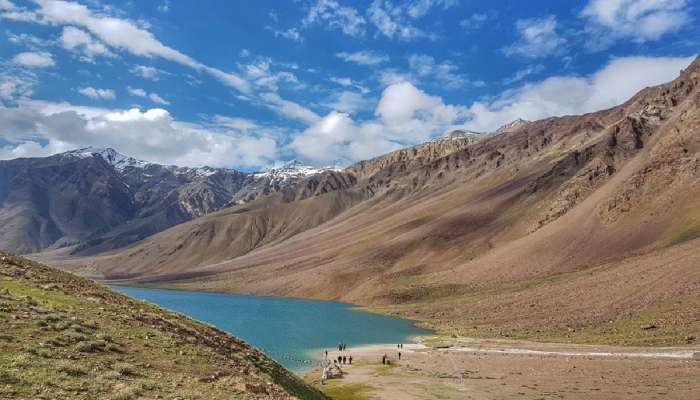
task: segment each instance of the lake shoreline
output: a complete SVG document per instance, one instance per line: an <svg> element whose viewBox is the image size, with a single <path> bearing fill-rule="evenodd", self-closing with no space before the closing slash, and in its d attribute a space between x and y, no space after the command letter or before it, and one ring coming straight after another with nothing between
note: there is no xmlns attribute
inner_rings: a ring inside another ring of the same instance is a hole
<svg viewBox="0 0 700 400"><path fill-rule="evenodd" d="M388 342L408 342L411 338L434 333L418 327L412 321L396 317L367 312L351 304L341 302L273 296L256 296L227 293L112 285L113 289L208 324L237 337L260 350L297 375L302 375L319 364L322 359L322 351L335 349L341 342L349 347Z"/></svg>
<svg viewBox="0 0 700 400"><path fill-rule="evenodd" d="M619 397L622 392L624 398L643 398L654 389L660 395L659 386L667 387L667 398L682 399L689 398L700 389L700 383L693 379L700 371L700 346L655 348L578 345L491 339L463 338L452 338L452 343L436 347L425 343L435 337L425 336L415 343L405 344L402 349L397 349L396 344L371 345L352 348L345 352L353 356L353 365L342 365L345 375L341 378L329 379L323 386L320 381L320 369L309 371L303 378L328 394L359 390L365 398L392 399L439 398L452 399L477 398L521 398L527 396L546 398L558 395L568 398L603 399ZM384 353L390 357L391 365L382 365L381 360ZM329 358L337 358L338 351L329 351ZM398 361L398 351L403 354Z"/></svg>

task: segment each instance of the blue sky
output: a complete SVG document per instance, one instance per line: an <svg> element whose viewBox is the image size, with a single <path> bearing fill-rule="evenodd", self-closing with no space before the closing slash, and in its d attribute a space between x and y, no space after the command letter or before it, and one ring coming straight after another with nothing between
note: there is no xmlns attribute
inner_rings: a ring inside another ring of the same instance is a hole
<svg viewBox="0 0 700 400"><path fill-rule="evenodd" d="M0 0L0 159L46 155L88 145L113 148L138 158L175 165L210 165L255 170L296 158L315 165L346 164L441 136L454 129L489 131L516 118L534 119L593 111L620 103L641 88L673 79L700 50L697 5L685 0L489 1L446 0L368 1L315 0L283 1L118 1Z"/></svg>

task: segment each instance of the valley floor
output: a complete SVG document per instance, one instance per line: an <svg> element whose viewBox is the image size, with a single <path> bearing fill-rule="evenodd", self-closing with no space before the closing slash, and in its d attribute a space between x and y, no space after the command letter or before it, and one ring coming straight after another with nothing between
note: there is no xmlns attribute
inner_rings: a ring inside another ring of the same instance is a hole
<svg viewBox="0 0 700 400"><path fill-rule="evenodd" d="M320 384L320 371L312 371L305 379L337 399L357 400L370 399L410 400L425 399L695 399L700 392L700 347L643 348L536 343L532 342L457 338L427 338L420 343L404 345L401 361L397 359L397 345L377 345L350 349L345 353L353 355L353 364L343 366L344 376ZM382 354L388 354L392 365L381 365ZM331 359L336 358L339 352L328 352Z"/></svg>

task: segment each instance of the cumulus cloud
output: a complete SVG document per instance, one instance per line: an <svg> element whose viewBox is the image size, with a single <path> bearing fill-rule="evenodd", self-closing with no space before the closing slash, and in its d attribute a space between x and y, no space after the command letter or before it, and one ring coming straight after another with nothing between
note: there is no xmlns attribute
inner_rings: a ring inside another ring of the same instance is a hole
<svg viewBox="0 0 700 400"><path fill-rule="evenodd" d="M564 47L567 41L557 33L557 20L555 16L552 15L541 18L523 19L516 21L516 28L520 39L515 43L502 49L506 55L517 55L530 58L537 58L562 54L566 51Z"/></svg>
<svg viewBox="0 0 700 400"><path fill-rule="evenodd" d="M636 42L644 42L659 39L666 34L680 30L691 21L688 0L590 0L582 11L580 15L589 22L588 30L596 40L589 45L595 49L603 49L609 46L617 39L626 38Z"/></svg>
<svg viewBox="0 0 700 400"><path fill-rule="evenodd" d="M86 146L113 147L124 153L138 158L166 164L197 166L206 165L217 167L231 166L256 167L267 165L277 157L277 144L275 139L260 132L246 132L226 126L206 125L181 122L174 119L166 109L156 108L142 111L138 109L116 110L75 106L65 103L50 103L38 101L26 101L13 108L0 107L0 137L11 144L0 147L0 158L13 158L19 156L42 156L65 150Z"/></svg>
<svg viewBox="0 0 700 400"><path fill-rule="evenodd" d="M110 89L101 89L90 87L78 88L78 92L87 97L94 99L108 99L106 100L114 99L116 96L114 90Z"/></svg>
<svg viewBox="0 0 700 400"><path fill-rule="evenodd" d="M328 28L341 30L345 35L356 37L364 35L366 22L364 18L353 8L348 6L343 6L334 0L316 0L302 21L302 26L308 26L312 24L322 24Z"/></svg>
<svg viewBox="0 0 700 400"><path fill-rule="evenodd" d="M361 65L375 65L387 62L389 61L389 57L383 54L378 53L369 51L359 51L350 53L348 52L341 52L336 54L337 57L347 62L355 63Z"/></svg>
<svg viewBox="0 0 700 400"><path fill-rule="evenodd" d="M55 64L53 57L50 53L46 52L23 52L14 56L12 60L14 64L32 68L44 68L54 66Z"/></svg>
<svg viewBox="0 0 700 400"><path fill-rule="evenodd" d="M429 95L407 82L401 82L389 86L384 90L375 110L375 119L357 122L346 112L333 111L313 123L306 129L293 135L290 147L299 157L318 163L346 163L369 158L409 145L426 140L443 133L453 125L463 121L467 110L463 107L444 104L441 98Z"/></svg>
<svg viewBox="0 0 700 400"><path fill-rule="evenodd" d="M470 120L465 124L468 129L480 131L489 131L518 118L533 120L554 116L587 113L611 107L624 102L642 88L667 82L678 76L680 70L692 62L693 57L625 57L611 59L608 64L595 73L585 77L573 76L554 76L539 82L524 85L517 89L504 92L492 102L476 102L469 108Z"/></svg>

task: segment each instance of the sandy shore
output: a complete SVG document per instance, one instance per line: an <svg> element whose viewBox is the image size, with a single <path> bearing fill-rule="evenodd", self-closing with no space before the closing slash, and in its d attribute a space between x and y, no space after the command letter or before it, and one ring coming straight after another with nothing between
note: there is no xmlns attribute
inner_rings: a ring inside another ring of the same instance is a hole
<svg viewBox="0 0 700 400"><path fill-rule="evenodd" d="M439 342L427 340L432 346L421 343L404 344L400 362L396 344L367 346L349 349L345 352L329 351L329 358L333 359L340 355L353 355L353 365L343 365L344 377L327 381L321 388L332 394L353 393L348 399L388 399L392 400L433 399L623 399L669 399L700 400L700 347L658 348L635 348L604 346L591 346L461 338L449 340L449 345L433 347ZM316 369L305 376L308 381L320 386L320 372ZM381 365L382 354L388 354L392 365Z"/></svg>

